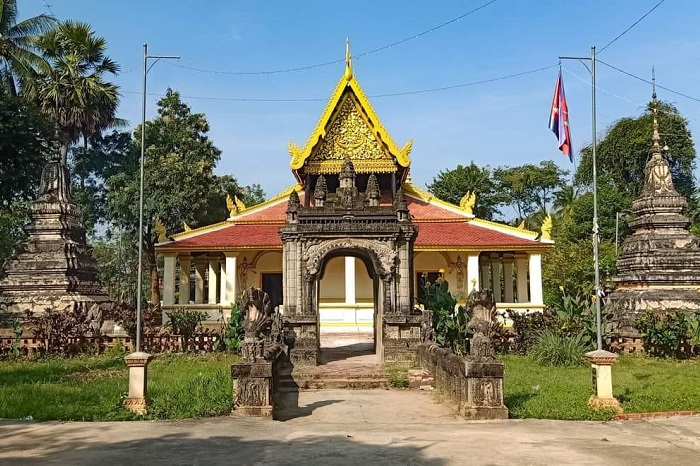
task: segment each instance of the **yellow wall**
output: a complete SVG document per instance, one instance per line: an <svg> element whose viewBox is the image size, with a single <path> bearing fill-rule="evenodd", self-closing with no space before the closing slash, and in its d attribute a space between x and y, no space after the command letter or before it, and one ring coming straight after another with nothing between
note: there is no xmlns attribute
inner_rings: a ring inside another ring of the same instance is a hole
<svg viewBox="0 0 700 466"><path fill-rule="evenodd" d="M345 257L334 257L326 263L323 277L320 283L320 299L322 300L326 299L336 301L345 302Z"/></svg>
<svg viewBox="0 0 700 466"><path fill-rule="evenodd" d="M355 288L356 302L373 302L373 282L368 273L366 266L362 260L355 258Z"/></svg>
<svg viewBox="0 0 700 466"><path fill-rule="evenodd" d="M457 259L446 253L442 254L438 252L426 251L415 253L414 260L414 275L413 279L415 280L415 275L420 272L437 272L442 269L445 272L443 278L448 281L450 292L454 295L460 295L459 298L463 298L466 290L466 260L463 254L462 259L464 262L463 271L462 288L458 287L457 270L451 268L451 263ZM414 283L415 293L417 297L417 291L418 283Z"/></svg>

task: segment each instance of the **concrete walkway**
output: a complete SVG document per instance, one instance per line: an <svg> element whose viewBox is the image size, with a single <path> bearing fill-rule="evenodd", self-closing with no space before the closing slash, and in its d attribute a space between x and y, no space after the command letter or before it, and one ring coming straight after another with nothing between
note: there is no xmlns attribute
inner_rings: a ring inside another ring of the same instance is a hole
<svg viewBox="0 0 700 466"><path fill-rule="evenodd" d="M199 420L152 422L78 423L0 421L0 464L45 463L72 464L285 464L294 465L461 464L608 464L616 465L671 464L675 465L700 464L700 417L602 423L537 420L468 422L452 417L448 408L436 402L432 394L424 392L375 390L369 391L325 390L300 392L298 416L284 422L256 419L227 417Z"/></svg>

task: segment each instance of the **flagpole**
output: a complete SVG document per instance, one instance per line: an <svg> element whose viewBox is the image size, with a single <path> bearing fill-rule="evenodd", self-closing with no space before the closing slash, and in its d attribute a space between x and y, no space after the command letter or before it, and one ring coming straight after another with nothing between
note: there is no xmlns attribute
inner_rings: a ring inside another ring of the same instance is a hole
<svg viewBox="0 0 700 466"><path fill-rule="evenodd" d="M577 60L583 63L584 60L590 60L591 64L590 68L592 92L591 96L592 108L592 172L593 206L593 231L594 275L594 290L595 296L596 318L597 350L603 350L601 308L602 290L600 284L599 251L599 234L598 213L597 190L597 133L596 124L597 120L596 113L596 46L591 46L591 57L570 57L560 56L559 60Z"/></svg>

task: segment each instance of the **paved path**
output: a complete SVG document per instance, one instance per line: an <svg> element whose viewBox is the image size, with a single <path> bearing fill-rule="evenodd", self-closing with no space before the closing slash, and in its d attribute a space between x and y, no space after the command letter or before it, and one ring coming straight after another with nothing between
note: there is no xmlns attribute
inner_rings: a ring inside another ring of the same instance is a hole
<svg viewBox="0 0 700 466"><path fill-rule="evenodd" d="M307 465L452 464L608 464L614 465L671 464L675 466L700 463L700 417L602 423L553 421L543 420L468 422L452 417L448 408L435 402L432 393L409 391L363 391L326 390L300 392L298 417L285 422L257 419L227 417L199 420L153 422L79 423L0 421L0 463L117 464L271 464Z"/></svg>

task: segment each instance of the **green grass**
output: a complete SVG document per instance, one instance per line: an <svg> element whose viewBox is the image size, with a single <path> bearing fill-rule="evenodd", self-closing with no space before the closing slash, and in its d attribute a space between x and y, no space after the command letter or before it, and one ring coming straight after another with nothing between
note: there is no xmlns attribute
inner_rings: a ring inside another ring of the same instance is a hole
<svg viewBox="0 0 700 466"><path fill-rule="evenodd" d="M612 418L611 412L597 412L587 407L587 401L592 392L591 371L590 366L568 367L541 366L528 356L507 355L500 358L505 364L505 402L512 418L536 418L582 420L604 420ZM613 377L613 391L626 413L691 410L700 412L700 360L688 361L659 360L639 356L621 356L612 369Z"/></svg>
<svg viewBox="0 0 700 466"><path fill-rule="evenodd" d="M35 361L8 361L0 363L0 418L24 418L29 416L37 420L74 420L78 421L123 420L144 418L124 410L121 405L128 389L127 369L121 355L101 355L70 358L52 358ZM160 355L149 364L148 384L150 404L149 413L145 418L158 419L176 419L219 415L229 413L232 405L232 386L229 366L237 360L237 356L219 353L206 355Z"/></svg>

